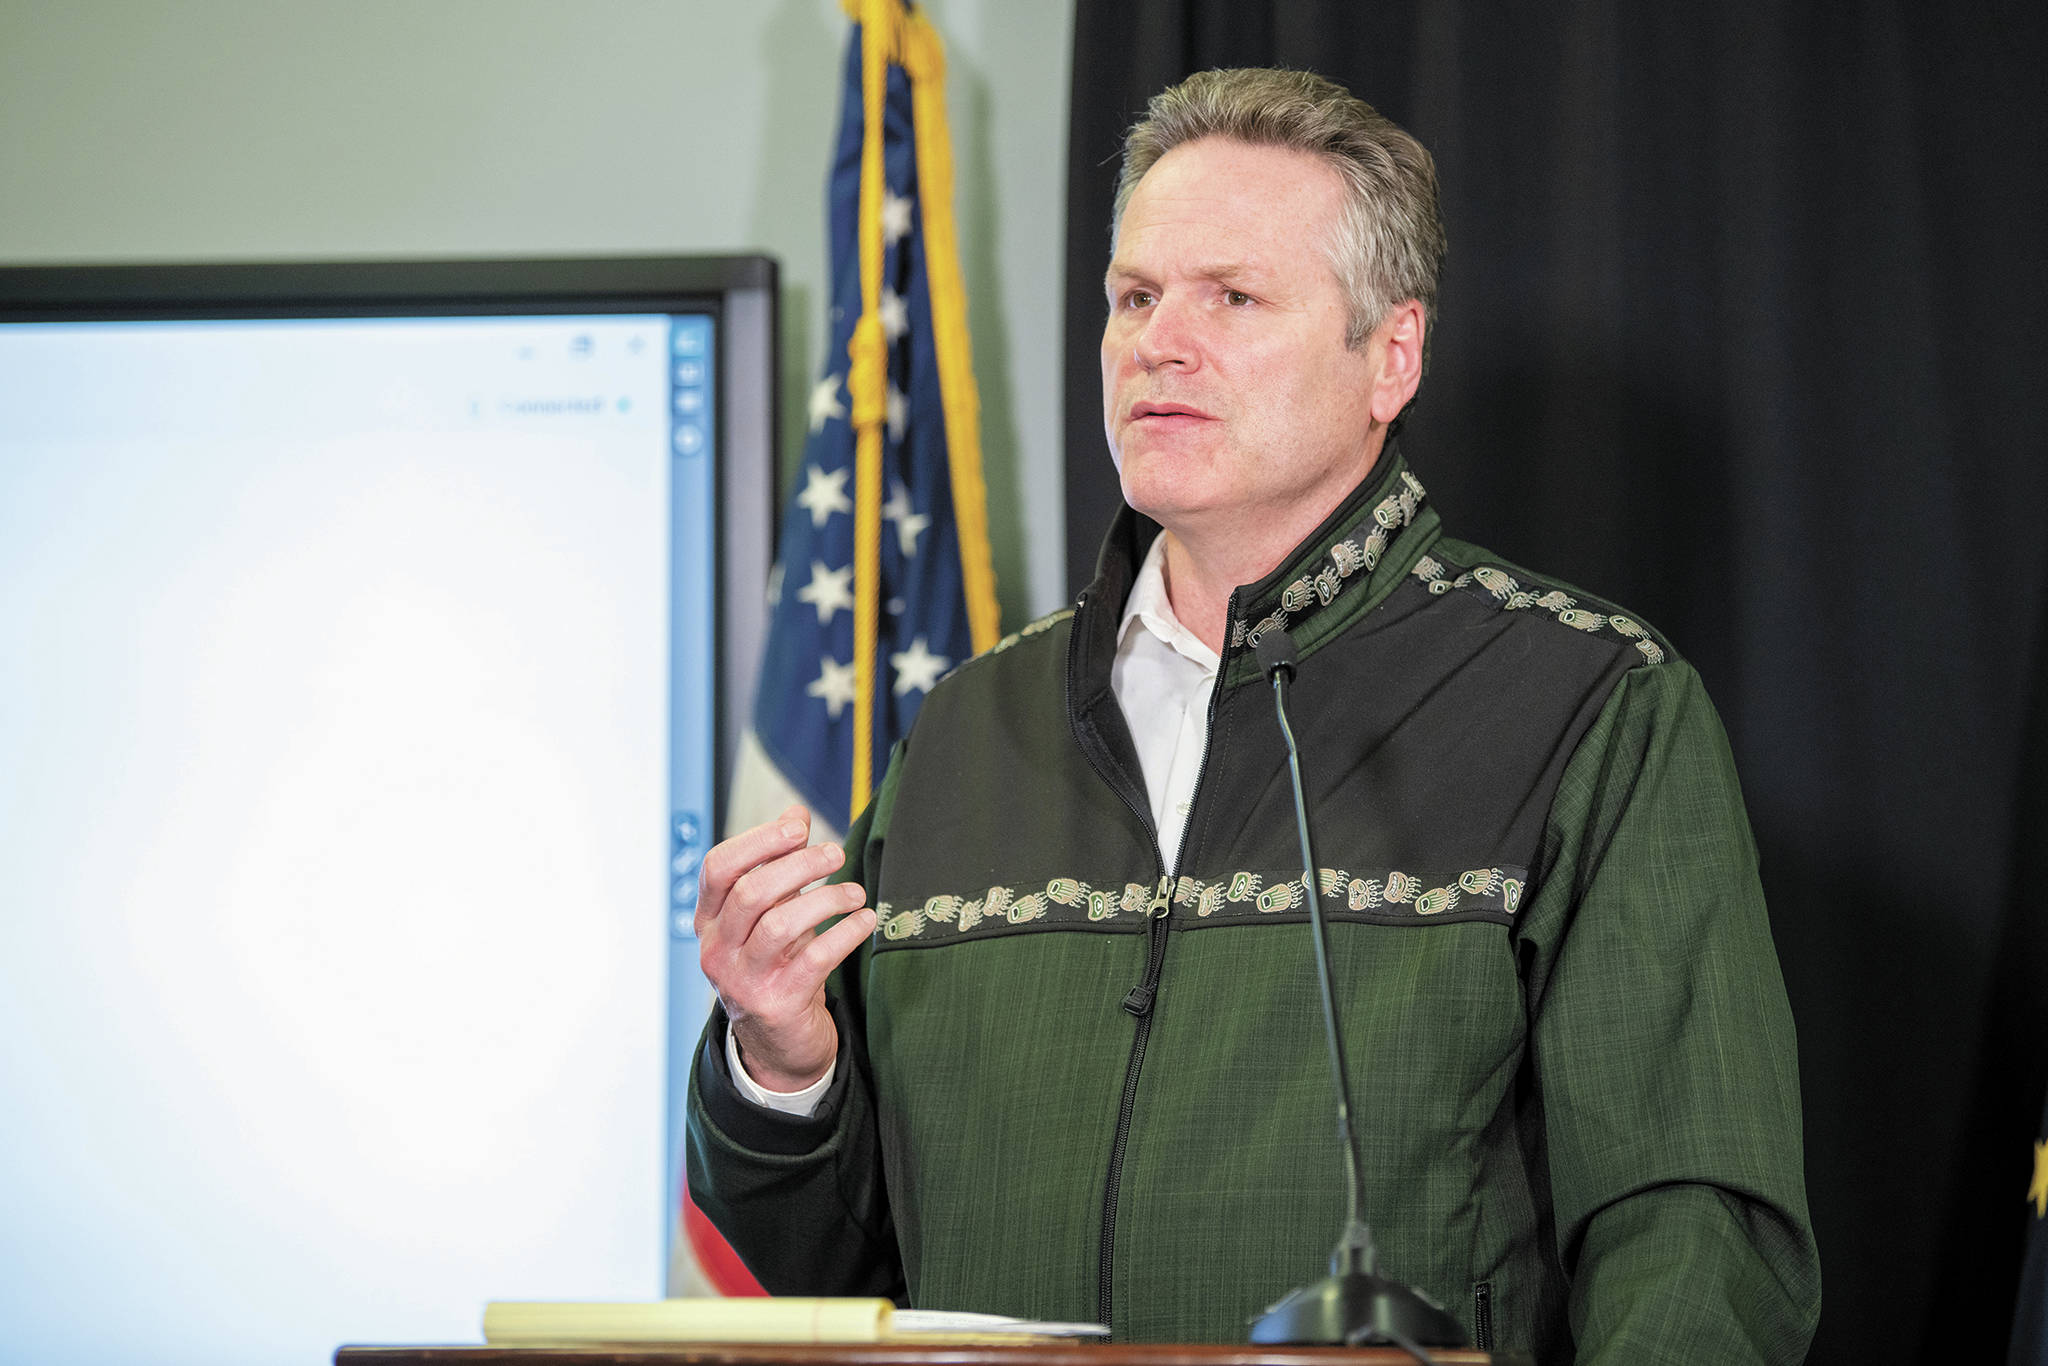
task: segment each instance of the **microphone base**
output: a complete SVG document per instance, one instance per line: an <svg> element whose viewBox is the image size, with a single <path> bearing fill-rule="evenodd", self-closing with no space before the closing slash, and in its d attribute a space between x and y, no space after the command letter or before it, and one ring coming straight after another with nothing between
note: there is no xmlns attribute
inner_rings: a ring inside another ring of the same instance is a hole
<svg viewBox="0 0 2048 1366"><path fill-rule="evenodd" d="M1255 1320L1250 1332L1250 1342L1263 1345L1371 1345L1412 1343L1423 1346L1462 1347L1468 1345L1464 1329L1454 1317L1406 1285L1358 1270L1342 1271L1294 1291Z"/></svg>

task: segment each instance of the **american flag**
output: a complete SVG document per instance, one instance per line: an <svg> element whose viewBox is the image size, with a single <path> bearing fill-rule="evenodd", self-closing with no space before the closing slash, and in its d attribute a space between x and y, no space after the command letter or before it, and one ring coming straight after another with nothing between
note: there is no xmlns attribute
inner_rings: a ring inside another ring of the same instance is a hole
<svg viewBox="0 0 2048 1366"><path fill-rule="evenodd" d="M826 360L809 396L804 458L783 518L778 564L770 587L773 616L753 721L759 748L792 790L834 831L845 831L937 678L998 635L980 464L978 422L951 210L951 170L944 121L942 61L934 31L898 0L866 0L847 49L839 140L827 190L832 294Z"/></svg>
<svg viewBox="0 0 2048 1366"><path fill-rule="evenodd" d="M778 560L768 589L772 616L751 733L739 759L729 806L728 833L773 818L793 799L811 807L814 839L838 839L878 784L893 744L907 732L926 694L947 670L995 642L1000 630L987 537L976 400L952 212L952 175L940 43L923 16L900 0L859 0L845 60L839 135L827 193L832 288L825 361L810 393L803 461L783 515ZM722 1293L759 1293L700 1215L686 1204L684 1226L701 1282Z"/></svg>

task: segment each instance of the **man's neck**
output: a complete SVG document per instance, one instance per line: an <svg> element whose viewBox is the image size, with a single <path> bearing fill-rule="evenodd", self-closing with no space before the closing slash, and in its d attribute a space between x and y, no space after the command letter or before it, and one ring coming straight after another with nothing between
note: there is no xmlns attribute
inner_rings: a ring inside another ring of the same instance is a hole
<svg viewBox="0 0 2048 1366"><path fill-rule="evenodd" d="M1249 572L1227 566L1219 556L1200 556L1170 531L1162 531L1165 547L1164 573L1172 614L1199 640L1220 655L1227 632L1229 597L1238 584L1262 578L1271 568Z"/></svg>

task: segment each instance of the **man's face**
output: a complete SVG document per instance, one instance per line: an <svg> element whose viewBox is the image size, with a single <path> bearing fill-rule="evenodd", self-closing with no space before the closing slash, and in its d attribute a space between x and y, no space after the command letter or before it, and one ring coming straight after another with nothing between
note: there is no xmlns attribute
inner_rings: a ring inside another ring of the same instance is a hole
<svg viewBox="0 0 2048 1366"><path fill-rule="evenodd" d="M1346 348L1347 301L1324 250L1341 209L1343 186L1336 172L1306 153L1212 137L1174 147L1145 174L1127 203L1106 285L1110 308L1101 348L1106 433L1127 502L1182 537L1321 520L1369 468L1382 437L1370 413L1378 344Z"/></svg>

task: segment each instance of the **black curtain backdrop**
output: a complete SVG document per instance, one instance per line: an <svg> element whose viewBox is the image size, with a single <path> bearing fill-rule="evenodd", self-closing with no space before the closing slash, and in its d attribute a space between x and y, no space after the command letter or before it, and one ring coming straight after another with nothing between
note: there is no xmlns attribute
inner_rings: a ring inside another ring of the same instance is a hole
<svg viewBox="0 0 2048 1366"><path fill-rule="evenodd" d="M2036 391L2048 339L2040 205L2048 202L2048 8L2036 4L1678 5L1232 0L1080 0L1075 26L1066 339L1070 570L1078 588L1118 495L1101 434L1097 353L1118 138L1149 95L1194 69L1247 63L1312 67L1342 82L1418 135L1437 157L1451 244L1432 365L1403 441L1453 533L1628 605L1662 628L1701 669L1731 731L1762 855L1776 935L1800 1032L1809 1188L1826 1281L1814 1363L2002 1360L2024 1233L2034 1125L2048 1080L2048 522L2048 431Z"/></svg>

